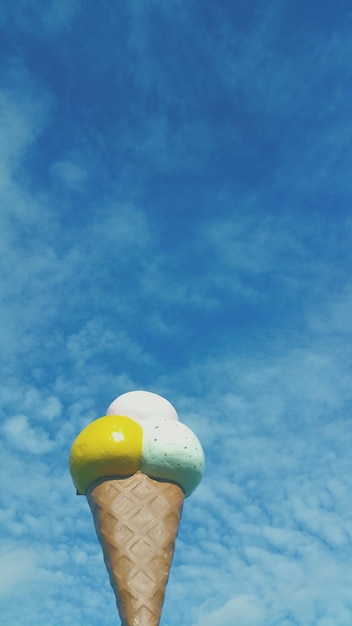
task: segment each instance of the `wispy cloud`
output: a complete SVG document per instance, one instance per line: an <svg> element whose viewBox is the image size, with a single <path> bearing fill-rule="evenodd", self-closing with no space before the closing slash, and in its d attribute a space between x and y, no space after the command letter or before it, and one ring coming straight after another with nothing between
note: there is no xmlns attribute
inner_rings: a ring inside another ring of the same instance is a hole
<svg viewBox="0 0 352 626"><path fill-rule="evenodd" d="M85 180L87 175L86 171L81 167L72 161L70 160L64 160L62 161L57 161L52 164L50 169L53 175L57 177L58 179L69 187L75 188L77 187L79 188Z"/></svg>
<svg viewBox="0 0 352 626"><path fill-rule="evenodd" d="M1 571L7 574L2 576L0 587L0 594L5 597L12 594L16 595L20 586L23 585L24 581L29 580L37 574L37 562L38 558L36 554L33 550L23 549L13 549L0 556Z"/></svg>
<svg viewBox="0 0 352 626"><path fill-rule="evenodd" d="M2 19L3 23L13 25L14 23L21 28L27 31L32 32L40 36L47 36L55 34L68 27L76 16L80 7L80 0L65 0L62 2L55 0L49 5L43 2L39 2L34 5L31 0L20 0L16 7L12 5L7 5L2 12Z"/></svg>
<svg viewBox="0 0 352 626"><path fill-rule="evenodd" d="M3 427L3 431L5 436L12 445L20 450L31 452L35 454L39 454L46 453L53 449L54 442L50 441L46 433L40 428L32 428L29 424L26 416L21 415L17 415L5 421Z"/></svg>

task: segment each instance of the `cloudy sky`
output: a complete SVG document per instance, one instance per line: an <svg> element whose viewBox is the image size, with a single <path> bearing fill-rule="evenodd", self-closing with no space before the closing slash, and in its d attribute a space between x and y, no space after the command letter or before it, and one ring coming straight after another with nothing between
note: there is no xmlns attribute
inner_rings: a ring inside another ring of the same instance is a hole
<svg viewBox="0 0 352 626"><path fill-rule="evenodd" d="M0 582L1 622L7 626L108 626L120 623L86 499L76 497L67 466L70 445L83 426L102 415L116 395L141 388L165 395L203 443L207 464L202 486L186 501L161 626L350 626L352 622L352 447L351 424L352 396L352 117L352 12L350 0L244 0L216 2L209 0L50 0L5 0L0 7L0 86L1 420Z"/></svg>

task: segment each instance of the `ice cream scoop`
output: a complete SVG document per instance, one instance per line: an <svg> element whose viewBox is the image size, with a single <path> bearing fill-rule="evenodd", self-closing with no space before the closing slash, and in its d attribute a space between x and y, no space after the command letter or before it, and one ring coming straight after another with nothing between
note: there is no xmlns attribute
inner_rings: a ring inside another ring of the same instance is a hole
<svg viewBox="0 0 352 626"><path fill-rule="evenodd" d="M158 394L146 391L132 391L119 396L111 403L107 410L107 415L125 415L138 420L139 419L145 421L149 418L153 419L159 417L175 420L179 419L176 410L170 402Z"/></svg>
<svg viewBox="0 0 352 626"><path fill-rule="evenodd" d="M78 493L86 495L92 512L98 538L102 546L105 561L115 595L122 626L159 626L165 590L171 565L184 499L192 493L201 480L204 469L204 456L201 444L193 432L179 421L176 410L167 400L153 393L142 391L133 391L118 397L108 408L107 415L92 422L79 434L72 446L70 456L70 471Z"/></svg>

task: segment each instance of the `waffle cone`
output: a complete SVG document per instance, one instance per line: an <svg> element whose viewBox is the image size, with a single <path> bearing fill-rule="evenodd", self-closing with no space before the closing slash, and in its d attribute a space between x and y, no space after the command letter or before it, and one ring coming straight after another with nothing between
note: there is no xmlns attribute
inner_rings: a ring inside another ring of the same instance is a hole
<svg viewBox="0 0 352 626"><path fill-rule="evenodd" d="M184 494L180 487L174 484L152 479L144 474L138 472L127 478L114 478L98 481L92 484L87 492L87 498L93 515L98 538L102 546L105 562L115 594L118 609L123 626L159 626L165 591L171 565L182 509Z"/></svg>

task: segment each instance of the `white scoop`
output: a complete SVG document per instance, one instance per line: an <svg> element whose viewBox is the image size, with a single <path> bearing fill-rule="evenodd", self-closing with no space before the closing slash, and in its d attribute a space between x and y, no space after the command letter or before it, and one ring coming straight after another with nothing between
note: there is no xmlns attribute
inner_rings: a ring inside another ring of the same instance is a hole
<svg viewBox="0 0 352 626"><path fill-rule="evenodd" d="M169 401L155 393L144 391L133 391L124 394L116 398L110 405L107 410L107 415L120 415L134 419L140 422L146 421L150 419L160 418L164 418L172 420L179 420L176 410Z"/></svg>

